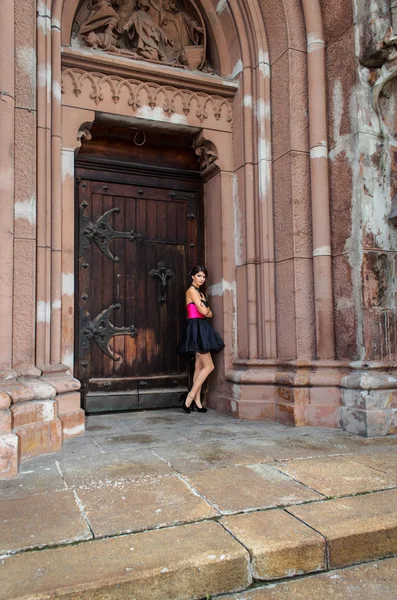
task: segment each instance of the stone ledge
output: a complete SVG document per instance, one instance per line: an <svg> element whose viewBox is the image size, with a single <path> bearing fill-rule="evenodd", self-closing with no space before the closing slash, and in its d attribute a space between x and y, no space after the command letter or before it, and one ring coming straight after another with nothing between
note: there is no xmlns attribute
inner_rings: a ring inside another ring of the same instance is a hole
<svg viewBox="0 0 397 600"><path fill-rule="evenodd" d="M397 554L397 490L388 490L362 495L342 498L301 506L288 507L287 511L318 532L326 539L329 558L329 568L338 568L366 561L375 560Z"/></svg>
<svg viewBox="0 0 397 600"><path fill-rule="evenodd" d="M190 600L203 598L224 592L243 590L251 584L248 552L219 525L212 521L82 543L78 545L21 554L3 559L0 564L0 600L16 598L31 598L40 599L58 597L66 599L92 600L102 598L121 600L136 598L143 600L162 600L169 598L175 600Z"/></svg>
<svg viewBox="0 0 397 600"><path fill-rule="evenodd" d="M239 541L250 551L254 579L273 580L326 569L325 541L323 537L291 515L283 510L278 509L269 511L243 514L226 517L221 520L222 525Z"/></svg>

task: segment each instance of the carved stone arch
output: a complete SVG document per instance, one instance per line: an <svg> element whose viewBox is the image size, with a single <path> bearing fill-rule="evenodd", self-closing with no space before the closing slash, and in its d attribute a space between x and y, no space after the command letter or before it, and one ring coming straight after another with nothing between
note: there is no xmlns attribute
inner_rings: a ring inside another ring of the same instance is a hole
<svg viewBox="0 0 397 600"><path fill-rule="evenodd" d="M219 67L219 74L223 76L231 75L232 71L229 52L221 49L228 49L228 40L223 27L211 0L191 0L197 7L207 27L207 32L209 39L209 44L213 49L213 53L217 63L215 66ZM85 0L53 0L53 16L60 25L61 31L61 43L65 46L69 46L71 41L73 25L75 17Z"/></svg>

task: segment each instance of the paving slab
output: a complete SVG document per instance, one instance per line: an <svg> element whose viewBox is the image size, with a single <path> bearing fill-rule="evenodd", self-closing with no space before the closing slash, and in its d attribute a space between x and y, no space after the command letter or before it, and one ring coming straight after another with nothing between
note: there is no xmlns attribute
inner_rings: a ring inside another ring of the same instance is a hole
<svg viewBox="0 0 397 600"><path fill-rule="evenodd" d="M59 462L59 468L62 474L66 484L70 487L87 487L105 483L128 481L141 478L159 476L173 473L175 471L165 462L150 449L137 452L108 454L105 462L102 455L96 455L78 460L64 460Z"/></svg>
<svg viewBox="0 0 397 600"><path fill-rule="evenodd" d="M92 438L99 448L105 452L113 453L120 452L127 452L136 451L141 448L142 449L150 447L162 446L170 444L188 443L188 438L183 436L179 433L172 429L156 429L154 432L137 432L133 431L119 434L108 437L96 436Z"/></svg>
<svg viewBox="0 0 397 600"><path fill-rule="evenodd" d="M324 538L309 527L283 510L277 509L264 512L257 512L230 516L221 519L222 525L239 541L250 551L254 579L271 580L294 576L315 571L325 570L326 566L326 546Z"/></svg>
<svg viewBox="0 0 397 600"><path fill-rule="evenodd" d="M323 498L320 494L294 481L270 466L261 464L250 467L245 466L216 469L191 473L187 478L193 487L221 512L225 514L246 510L251 510L296 504Z"/></svg>
<svg viewBox="0 0 397 600"><path fill-rule="evenodd" d="M55 492L27 497L0 501L0 555L25 549L76 541L93 538L76 502L73 492L69 491Z"/></svg>
<svg viewBox="0 0 397 600"><path fill-rule="evenodd" d="M352 447L349 440L338 439L334 440L330 435L322 439L317 436L302 435L298 437L292 437L290 430L288 436L266 437L267 438L256 437L249 439L244 439L243 443L254 449L267 455L271 455L274 460L279 461L294 459L307 458L337 454L348 454L357 451L357 447L354 443Z"/></svg>
<svg viewBox="0 0 397 600"><path fill-rule="evenodd" d="M363 454L355 455L352 460L361 464L397 478L397 450L391 449L388 446L387 451L377 451ZM381 450L386 450L385 448Z"/></svg>
<svg viewBox="0 0 397 600"><path fill-rule="evenodd" d="M0 487L0 500L5 499L17 498L50 492L65 490L65 485L61 475L55 463L54 457L51 462L49 461L43 464L31 463L33 464L22 463L18 477L2 481Z"/></svg>
<svg viewBox="0 0 397 600"><path fill-rule="evenodd" d="M288 512L292 514L324 536L327 542L329 558L329 567L334 568L341 567L356 563L377 559L397 554L397 490L388 490L369 494L335 499L298 507L288 507Z"/></svg>
<svg viewBox="0 0 397 600"><path fill-rule="evenodd" d="M175 475L128 482L116 482L115 484L103 482L94 487L80 488L76 491L84 507L85 512L96 537L148 529L158 527L201 520L218 515L217 511L190 489L187 484Z"/></svg>
<svg viewBox="0 0 397 600"><path fill-rule="evenodd" d="M329 456L329 457L298 460L294 460L278 464L278 469L288 475L324 495L335 497L397 487L397 478L380 472L354 461L350 458Z"/></svg>
<svg viewBox="0 0 397 600"><path fill-rule="evenodd" d="M246 588L251 583L248 552L219 525L213 522L207 522L84 543L74 546L28 553L8 558L0 562L0 600L33 598L37 600L58 597L65 599L94 600L104 599L121 600L190 600L209 597L217 594Z"/></svg>
<svg viewBox="0 0 397 600"><path fill-rule="evenodd" d="M195 415L194 421L186 419L186 414L181 410L171 410L167 411L155 411L155 414L150 412L134 413L124 413L118 416L118 420L131 430L136 431L142 431L176 427L194 422L194 424L203 424L203 420Z"/></svg>
<svg viewBox="0 0 397 600"><path fill-rule="evenodd" d="M230 440L217 440L201 443L181 445L176 448L171 447L156 448L154 452L170 463L178 472L185 474L196 471L222 467L249 464L266 460L272 460L272 458L259 453L252 448L242 445L240 441L234 439Z"/></svg>
<svg viewBox="0 0 397 600"><path fill-rule="evenodd" d="M397 558L392 558L379 562L356 566L313 576L309 576L298 580L275 584L248 592L230 595L222 596L222 600L345 600L389 600L397 598Z"/></svg>
<svg viewBox="0 0 397 600"><path fill-rule="evenodd" d="M101 436L103 435L108 436L112 435L125 434L129 433L129 429L124 423L117 419L110 419L103 416L86 416L86 423L85 436Z"/></svg>

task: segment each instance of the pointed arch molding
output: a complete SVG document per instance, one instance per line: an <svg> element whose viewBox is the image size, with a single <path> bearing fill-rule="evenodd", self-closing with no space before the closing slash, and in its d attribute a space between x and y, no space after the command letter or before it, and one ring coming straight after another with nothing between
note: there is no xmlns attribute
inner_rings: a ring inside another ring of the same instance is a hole
<svg viewBox="0 0 397 600"><path fill-rule="evenodd" d="M231 225L239 241L236 247L233 239L225 244L218 272L224 290L223 301L230 295L230 313L236 313L236 306L244 306L244 310L224 326L230 353L225 359L225 368L229 373L240 353L237 331L242 330L247 337L242 356L248 360L273 359L277 357L274 254L270 89L270 66L266 32L258 0L230 0L214 3L210 0L201 0L200 5L212 41L219 56L220 73L232 83L226 84L219 79L178 70L168 89L164 81L150 80L150 67L145 65L146 76L136 77L130 72L113 72L105 63L118 62L110 57L100 59L95 70L86 51L80 55L86 62L83 68L73 49L68 47L74 17L80 0L47 0L38 2L37 52L38 62L38 124L50 134L38 138L39 181L50 182L38 188L38 230L39 244L52 250L42 261L37 293L38 299L53 307L50 318L39 324L37 331L37 360L40 364L66 362L61 332L70 330L70 314L64 314L63 299L68 290L62 287L62 277L65 273L67 251L59 244L66 232L62 217L62 180L72 174L69 154L62 153L62 105L67 94L69 107L89 112L100 110L104 89L117 113L122 105L132 112L140 108L135 101L138 90L149 106L154 97L167 117L180 113L185 116L189 125L216 130L223 135L232 131L231 108L233 103L233 119L239 126L233 130L234 164L229 191L234 203ZM283 4L296 4L295 10L303 11L307 35L310 147L313 226L317 356L321 358L333 358L333 331L329 220L317 218L319 214L329 215L325 102L324 47L319 0L283 0ZM244 272L236 302L236 271ZM64 57L64 73L62 82L61 53ZM270 2L265 10L272 11L274 2Z"/></svg>

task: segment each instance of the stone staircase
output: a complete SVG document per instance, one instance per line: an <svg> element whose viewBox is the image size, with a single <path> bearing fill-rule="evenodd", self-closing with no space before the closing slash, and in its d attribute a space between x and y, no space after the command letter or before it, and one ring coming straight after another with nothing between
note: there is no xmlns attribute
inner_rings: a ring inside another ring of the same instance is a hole
<svg viewBox="0 0 397 600"><path fill-rule="evenodd" d="M143 415L139 427L127 417L109 422L103 417L94 418L85 438L67 441L62 454L32 459L25 463L18 479L0 483L0 600L24 599L40 600L56 598L94 600L205 600L219 596L231 600L308 600L316 598L339 600L377 600L397 597L397 558L386 558L397 555L397 440L362 440L338 431L295 431L272 425L263 436L262 424L238 424L213 416L216 428L196 416L195 421L175 418L172 428L158 427L160 417L152 415L145 426ZM143 438L150 447L142 449ZM191 437L186 445L184 435Z"/></svg>

